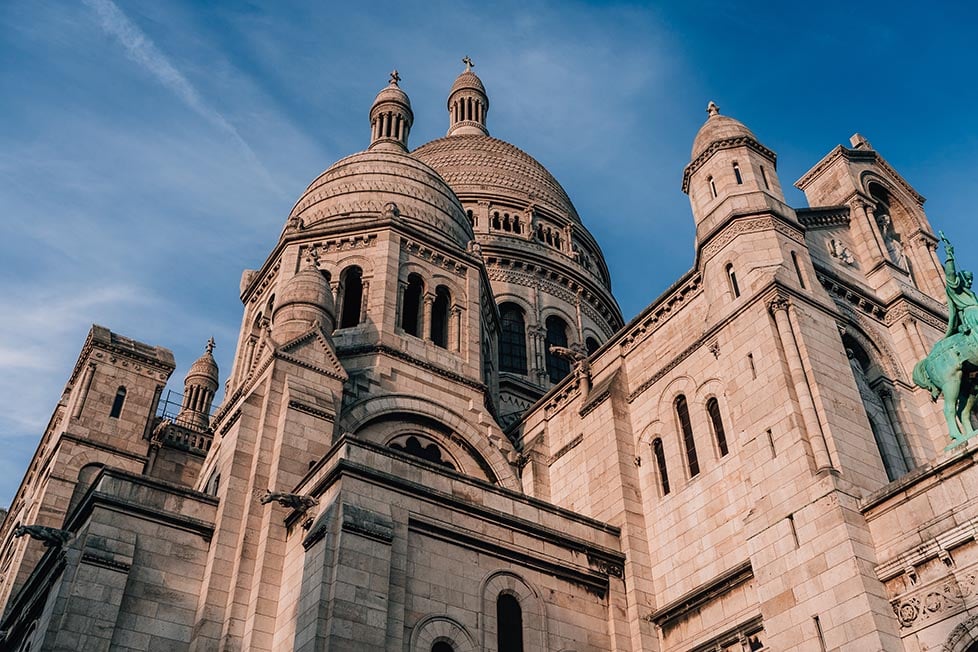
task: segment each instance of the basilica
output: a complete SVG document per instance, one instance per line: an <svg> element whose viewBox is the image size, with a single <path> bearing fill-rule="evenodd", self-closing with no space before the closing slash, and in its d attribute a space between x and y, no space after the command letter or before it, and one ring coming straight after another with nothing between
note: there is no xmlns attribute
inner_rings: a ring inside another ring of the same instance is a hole
<svg viewBox="0 0 978 652"><path fill-rule="evenodd" d="M219 371L208 344L185 378L182 399L175 407L160 399L176 365L170 350L93 325L0 529L0 650L296 650L430 652L578 652L927 651L977 652L978 635L978 437L951 447L940 393L916 385L914 368L947 332L953 248L944 263L920 194L860 135L832 149L795 183L810 206L787 206L774 153L746 126L711 103L678 182L689 198L695 227L694 266L627 324L621 317L602 250L559 182L528 153L489 134L489 94L469 60L447 93L448 135L413 149L409 143L414 114L396 71L370 107L363 150L331 164L299 197L266 259L240 276L241 325L232 368Z"/></svg>

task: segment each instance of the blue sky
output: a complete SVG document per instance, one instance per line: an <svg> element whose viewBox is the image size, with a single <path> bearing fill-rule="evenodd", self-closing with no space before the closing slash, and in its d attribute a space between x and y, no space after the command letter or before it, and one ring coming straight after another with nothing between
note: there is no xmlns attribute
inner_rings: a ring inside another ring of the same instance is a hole
<svg viewBox="0 0 978 652"><path fill-rule="evenodd" d="M564 186L608 257L616 295L628 320L691 266L693 227L680 178L709 99L745 123L779 155L778 174L788 187L837 144L858 130L924 195L929 218L957 242L962 264L978 272L978 254L969 251L978 199L978 132L974 127L977 10L969 3L811 3L802 11L792 3L712 2L660 3L508 2L232 3L8 0L0 5L0 296L0 446L0 506L10 501L92 322L174 351L179 365L170 387L179 388L187 368L213 334L223 375L229 371L241 316L238 287L241 270L260 266L303 188L334 160L367 147L369 103L396 66L416 111L411 146L442 136L447 128L446 93L468 53L490 94L489 131L538 157ZM789 203L805 206L801 192L789 190Z"/></svg>

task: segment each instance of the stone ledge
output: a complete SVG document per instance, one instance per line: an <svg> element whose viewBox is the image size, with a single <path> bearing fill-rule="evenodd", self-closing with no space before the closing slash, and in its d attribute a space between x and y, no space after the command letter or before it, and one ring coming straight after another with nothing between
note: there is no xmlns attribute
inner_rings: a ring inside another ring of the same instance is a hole
<svg viewBox="0 0 978 652"><path fill-rule="evenodd" d="M751 561L747 560L683 595L648 615L648 620L663 628L683 617L698 607L730 591L754 577Z"/></svg>

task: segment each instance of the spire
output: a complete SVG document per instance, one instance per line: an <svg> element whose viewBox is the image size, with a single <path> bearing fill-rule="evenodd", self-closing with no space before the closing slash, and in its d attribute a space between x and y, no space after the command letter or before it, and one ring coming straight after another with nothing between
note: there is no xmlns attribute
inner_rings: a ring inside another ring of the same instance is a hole
<svg viewBox="0 0 978 652"><path fill-rule="evenodd" d="M447 135L488 135L486 124L486 117L489 107L489 101L484 87L480 79L472 70L476 65L468 55L462 59L465 69L454 82L450 91L447 105L450 117L450 127Z"/></svg>
<svg viewBox="0 0 978 652"><path fill-rule="evenodd" d="M183 402L177 420L182 425L202 430L207 428L209 421L210 410L218 385L218 368L212 354L215 344L214 338L210 337L205 346L205 351L191 366L185 378Z"/></svg>
<svg viewBox="0 0 978 652"><path fill-rule="evenodd" d="M408 96L399 86L400 76L395 68L390 74L388 86L380 91L375 99L370 111L371 137L370 149L384 149L396 151L408 151L408 135L413 122L413 114Z"/></svg>

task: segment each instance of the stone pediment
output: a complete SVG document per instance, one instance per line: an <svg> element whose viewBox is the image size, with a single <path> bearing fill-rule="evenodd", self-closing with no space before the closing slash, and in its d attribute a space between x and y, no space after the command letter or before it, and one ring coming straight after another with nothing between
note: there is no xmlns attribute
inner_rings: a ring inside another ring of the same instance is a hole
<svg viewBox="0 0 978 652"><path fill-rule="evenodd" d="M348 381L348 375L338 358L331 340L317 323L310 330L277 348L275 352L276 358L285 360L343 382Z"/></svg>

